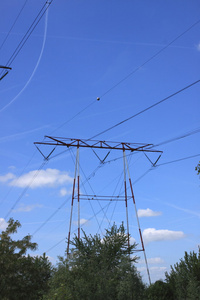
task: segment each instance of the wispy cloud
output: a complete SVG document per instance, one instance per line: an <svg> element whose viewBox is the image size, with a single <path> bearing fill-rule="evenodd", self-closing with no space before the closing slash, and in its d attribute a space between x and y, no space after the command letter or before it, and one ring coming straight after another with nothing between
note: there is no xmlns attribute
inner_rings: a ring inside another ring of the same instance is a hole
<svg viewBox="0 0 200 300"><path fill-rule="evenodd" d="M148 243L156 241L157 241L176 240L181 239L185 237L185 234L181 231L173 231L165 229L157 230L154 228L148 228L143 231L143 236L145 243Z"/></svg>
<svg viewBox="0 0 200 300"><path fill-rule="evenodd" d="M195 211L181 207L174 205L170 203L165 202L164 204L168 206L172 207L180 211L187 212L185 213L193 215L195 216L200 217L200 211Z"/></svg>
<svg viewBox="0 0 200 300"><path fill-rule="evenodd" d="M0 138L0 142L5 142L12 141L18 139L20 139L35 132L39 131L43 129L45 129L49 127L49 125L46 125L36 128L26 131L17 133L12 135L5 136Z"/></svg>
<svg viewBox="0 0 200 300"><path fill-rule="evenodd" d="M147 260L148 264L163 264L164 262L164 260L160 257L156 257L152 258L148 258ZM145 264L145 260L141 260L137 263L144 264Z"/></svg>
<svg viewBox="0 0 200 300"><path fill-rule="evenodd" d="M22 176L13 178L14 175L11 173L1 176L1 181L4 182L9 181L9 185L18 187L23 188L27 186L31 186L29 187L33 189L35 188L46 187L53 187L65 184L70 184L73 182L73 178L66 172L62 172L62 171L55 169L51 169L49 168L45 170L41 170L37 175L38 170L30 171L30 172L23 175ZM13 179L10 181L8 180Z"/></svg>
<svg viewBox="0 0 200 300"><path fill-rule="evenodd" d="M199 52L200 50L200 41L196 47Z"/></svg>
<svg viewBox="0 0 200 300"><path fill-rule="evenodd" d="M0 182L5 183L13 179L14 177L15 179L15 175L11 173L6 173L8 174L2 175L0 177Z"/></svg>
<svg viewBox="0 0 200 300"><path fill-rule="evenodd" d="M8 225L8 224L5 220L4 218L0 218L0 230L5 230Z"/></svg>
<svg viewBox="0 0 200 300"><path fill-rule="evenodd" d="M163 213L161 212L157 212L152 210L148 208L146 209L138 209L138 216L141 217L150 217L159 216Z"/></svg>
<svg viewBox="0 0 200 300"><path fill-rule="evenodd" d="M67 196L65 195L69 195L73 192L70 190L65 189L67 188L61 188L59 192L59 196L62 197Z"/></svg>
<svg viewBox="0 0 200 300"><path fill-rule="evenodd" d="M40 208L44 206L43 205L37 204L27 205L21 204L19 208L15 209L14 212L30 212L36 208Z"/></svg>
<svg viewBox="0 0 200 300"><path fill-rule="evenodd" d="M81 219L80 220L80 225L82 225L88 222L88 220L83 218ZM73 223L78 226L78 221L74 221Z"/></svg>

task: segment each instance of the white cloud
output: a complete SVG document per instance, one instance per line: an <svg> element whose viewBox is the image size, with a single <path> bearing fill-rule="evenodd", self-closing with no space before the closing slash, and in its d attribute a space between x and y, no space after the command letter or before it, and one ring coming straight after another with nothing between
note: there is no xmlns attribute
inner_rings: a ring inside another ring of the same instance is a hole
<svg viewBox="0 0 200 300"><path fill-rule="evenodd" d="M197 50L200 51L200 41L197 46Z"/></svg>
<svg viewBox="0 0 200 300"><path fill-rule="evenodd" d="M160 264L164 263L164 260L162 258L158 257L153 257L155 258L147 258L148 265L149 264ZM139 263L141 264L145 264L145 260L140 260Z"/></svg>
<svg viewBox="0 0 200 300"><path fill-rule="evenodd" d="M167 271L167 267L161 266L163 267L151 267L149 268L151 279L151 281L152 283L156 281L161 279L164 280L165 278L165 272ZM147 270L145 266L142 267L138 267L137 270L142 273L141 274L143 278L144 282L149 283L149 282L147 274Z"/></svg>
<svg viewBox="0 0 200 300"><path fill-rule="evenodd" d="M132 237L130 237L130 243L131 245L137 242L136 241L133 237Z"/></svg>
<svg viewBox="0 0 200 300"><path fill-rule="evenodd" d="M35 209L35 208L39 208L43 207L43 206L39 204L27 205L21 204L20 207L13 211L16 212L29 212Z"/></svg>
<svg viewBox="0 0 200 300"><path fill-rule="evenodd" d="M82 225L86 223L87 221L88 223L88 220L83 218L81 219L80 220L80 225ZM74 221L73 223L78 226L78 221Z"/></svg>
<svg viewBox="0 0 200 300"><path fill-rule="evenodd" d="M70 190L65 189L67 188L63 188L61 189L60 189L59 193L60 197L63 197L67 195L69 195L73 192Z"/></svg>
<svg viewBox="0 0 200 300"><path fill-rule="evenodd" d="M151 264L160 264L164 262L164 260L159 257L156 257L152 258L148 258L148 263Z"/></svg>
<svg viewBox="0 0 200 300"><path fill-rule="evenodd" d="M5 230L7 228L8 224L5 220L6 219L0 218L0 230Z"/></svg>
<svg viewBox="0 0 200 300"><path fill-rule="evenodd" d="M161 212L157 212L152 210L148 208L146 209L138 209L138 217L151 217L158 216L162 214Z"/></svg>
<svg viewBox="0 0 200 300"><path fill-rule="evenodd" d="M166 229L158 230L154 229L156 228L148 228L143 231L143 236L145 243L147 243L155 241L173 240L176 240L181 239L185 237L185 234L181 231L171 231Z"/></svg>
<svg viewBox="0 0 200 300"><path fill-rule="evenodd" d="M8 173L5 175L0 176L0 182L4 183L9 181L13 179L14 177L15 179L15 175L11 173Z"/></svg>
<svg viewBox="0 0 200 300"><path fill-rule="evenodd" d="M29 185L32 189L40 187L53 187L65 184L70 184L73 182L73 178L69 176L68 172L63 172L56 169L52 169L48 168L49 169L39 171L39 173L37 170L31 171L30 172L19 177L14 179L15 180L10 181L9 185L23 188Z"/></svg>
<svg viewBox="0 0 200 300"><path fill-rule="evenodd" d="M150 270L153 274L154 273L163 272L167 270L167 267L151 267Z"/></svg>

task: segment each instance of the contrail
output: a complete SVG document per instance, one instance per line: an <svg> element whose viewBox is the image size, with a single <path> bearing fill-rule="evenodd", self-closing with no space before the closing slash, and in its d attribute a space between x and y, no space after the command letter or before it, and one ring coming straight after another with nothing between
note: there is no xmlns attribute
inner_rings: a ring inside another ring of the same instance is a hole
<svg viewBox="0 0 200 300"><path fill-rule="evenodd" d="M48 16L48 8L46 11L45 20L45 24L44 35L42 47L38 60L34 69L30 77L23 88L22 89L11 101L2 108L1 107L0 112L4 111L6 109L18 99L18 98L24 91L27 87L31 81L36 72L41 60L43 53L46 41L47 33Z"/></svg>

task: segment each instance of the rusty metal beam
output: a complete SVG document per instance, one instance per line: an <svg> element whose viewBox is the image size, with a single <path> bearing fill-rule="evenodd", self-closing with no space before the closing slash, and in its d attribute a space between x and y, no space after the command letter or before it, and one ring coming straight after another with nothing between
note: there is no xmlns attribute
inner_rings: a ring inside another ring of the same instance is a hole
<svg viewBox="0 0 200 300"><path fill-rule="evenodd" d="M122 142L105 141L89 140L80 139L68 138L58 137L46 136L44 137L48 139L47 141L40 142L36 142L33 144L38 145L49 145L58 146L75 147L92 148L99 149L120 150L125 150L133 152L134 151L150 152L163 153L161 152L163 151L151 149L153 148L153 144L132 143Z"/></svg>

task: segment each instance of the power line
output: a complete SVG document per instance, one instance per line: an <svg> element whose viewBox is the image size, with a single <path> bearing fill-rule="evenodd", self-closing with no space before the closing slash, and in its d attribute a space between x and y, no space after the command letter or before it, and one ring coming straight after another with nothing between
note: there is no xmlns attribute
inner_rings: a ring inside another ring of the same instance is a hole
<svg viewBox="0 0 200 300"><path fill-rule="evenodd" d="M7 218L16 206L21 199L25 194L31 185L34 181L36 177L37 177L39 173L47 162L47 160L45 160L38 169L31 180L30 181L29 183L24 189L13 205L6 215L5 215L4 219L6 220Z"/></svg>
<svg viewBox="0 0 200 300"><path fill-rule="evenodd" d="M135 73L141 68L151 61L166 49L170 46L181 37L189 31L194 27L200 23L200 19L199 19L189 27L183 32L175 38L169 43L160 50L157 52L143 63L138 67L131 72L110 88L99 97L100 98L104 97L107 94L122 83L123 82L125 81Z"/></svg>
<svg viewBox="0 0 200 300"><path fill-rule="evenodd" d="M46 10L45 25L43 41L42 46L39 57L32 73L28 80L24 86L16 96L8 103L3 107L0 109L0 113L6 109L8 107L14 102L17 100L17 99L23 92L27 87L31 81L35 73L36 72L41 60L43 53L46 41L47 33L48 16L48 10ZM5 76L4 74L3 76Z"/></svg>
<svg viewBox="0 0 200 300"><path fill-rule="evenodd" d="M37 15L27 31L26 32L16 48L11 56L8 61L7 60L6 66L10 66L13 62L17 56L24 46L30 36L38 24L45 13L46 11L49 7L53 1L54 0L52 0L45 2L45 3Z"/></svg>
<svg viewBox="0 0 200 300"><path fill-rule="evenodd" d="M155 147L170 143L184 138L200 132L200 128L196 128L198 129L195 129L184 134L171 139L169 139L160 143L153 145L153 147Z"/></svg>
<svg viewBox="0 0 200 300"><path fill-rule="evenodd" d="M161 100L146 108L133 115L118 123L112 126L107 129L104 130L90 138L91 139L95 138L100 135L107 132L124 123L145 112L166 101L180 93L186 90L191 87L200 82L200 80L198 80L194 82L183 88L172 94Z"/></svg>
<svg viewBox="0 0 200 300"><path fill-rule="evenodd" d="M59 210L63 208L66 203L70 200L71 196L70 196L54 211L37 229L33 232L32 236L33 235L34 235L46 225L49 221L50 220L57 214ZM83 185L88 182L91 178L91 175L90 175L84 180L86 181L82 182L81 186L85 186ZM97 167L91 174L93 174L94 172L98 172L96 171L100 168Z"/></svg>
<svg viewBox="0 0 200 300"><path fill-rule="evenodd" d="M0 51L2 48L9 36L16 23L22 12L28 1L29 0L26 0L23 5L17 16L14 21L9 31L3 41L0 47Z"/></svg>
<svg viewBox="0 0 200 300"><path fill-rule="evenodd" d="M90 103L84 108L77 113L71 118L64 122L52 131L50 135L56 131L61 128L65 125L71 121L76 117L86 110L88 108L94 104L95 102L96 104L96 100L95 100Z"/></svg>
<svg viewBox="0 0 200 300"><path fill-rule="evenodd" d="M110 206L110 202L107 204L99 210L96 214L91 217L85 222L84 223L82 226L83 226L95 217L100 213L106 209L106 208ZM55 244L50 248L46 251L46 253L49 252L61 243L66 239L67 239L66 237L64 238ZM146 172L141 176L140 177L140 178L133 183L133 185L146 175L149 171L149 170ZM71 233L73 233L78 229L76 229Z"/></svg>
<svg viewBox="0 0 200 300"><path fill-rule="evenodd" d="M196 157L200 155L200 154L199 154L191 156L187 157L186 157L168 162L160 164L158 164L155 166L153 166L149 169L142 175L136 180L132 183L135 184L145 176L152 170L156 167L173 163ZM167 140L156 145L155 146L166 144L189 136L193 134L198 133L200 130L199 128L184 134L178 137ZM45 226L52 217L68 202L70 198L67 199L67 200L63 202L59 208L41 225L33 234L34 235L44 226ZM94 170L83 183L83 185L89 180L94 172ZM112 160L106 161L105 164L109 163L118 159L120 159L123 157L119 157ZM103 166L101 165L95 169L95 172L101 167ZM105 206L103 209L104 210ZM69 150L68 148L67 150ZM132 155L131 153L130 155Z"/></svg>
<svg viewBox="0 0 200 300"><path fill-rule="evenodd" d="M174 163L185 160L200 156L200 152L199 154L194 155L182 158L174 160L160 164L157 165L156 167L157 167L169 164Z"/></svg>
<svg viewBox="0 0 200 300"><path fill-rule="evenodd" d="M194 155L186 157L179 159L164 163L160 164L159 163L156 167L158 167L160 166L169 164L181 161L192 158L199 156L200 156L200 154L195 154L197 155ZM152 167L146 171L146 172L133 182L133 186L134 185L145 176L152 170L155 168L155 166ZM108 204L103 207L94 215L86 221L83 225L85 225L85 223L87 223L96 216L103 210L110 205L110 201ZM65 240L66 240L66 237L65 237L50 248L46 251L46 253L51 251L52 250L61 243ZM48 221L46 220L45 224L43 223L33 235L37 232L51 219L51 218L52 217L48 218ZM77 230L75 229L73 232L74 232ZM55 213L51 215L55 215ZM56 212L57 214L57 211Z"/></svg>

